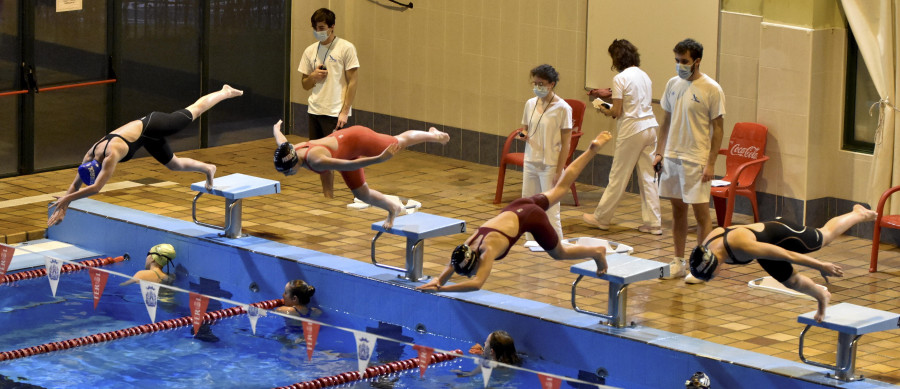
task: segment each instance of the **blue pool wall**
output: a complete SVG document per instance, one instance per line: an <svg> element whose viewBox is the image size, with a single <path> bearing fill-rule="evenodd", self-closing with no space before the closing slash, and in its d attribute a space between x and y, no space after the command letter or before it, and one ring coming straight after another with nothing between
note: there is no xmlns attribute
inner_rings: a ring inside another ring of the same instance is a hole
<svg viewBox="0 0 900 389"><path fill-rule="evenodd" d="M430 294L413 290L414 285L398 279L397 273L363 262L250 236L237 239L220 238L219 231L183 221L84 198L72 203L64 222L48 229L48 238L72 244L108 255L132 254L131 271L141 270L146 251L157 243L171 243L177 250L175 264L192 276L219 281L223 289L231 293L230 299L247 303L281 297L286 281L302 278L317 288L313 303L328 308L411 328L422 324L429 333L472 342L482 342L486 334L496 329L505 329L513 335L519 348L530 357L588 372L595 372L601 367L610 373L606 384L640 388L679 387L695 371L704 371L713 378L717 388L817 388L826 387L871 388L892 386L874 380L846 383L824 378L825 370L799 363L645 327L614 329L600 324L598 318L555 306L488 291L461 293ZM258 284L258 292L250 291L250 283ZM435 260L432 253L426 253L426 260Z"/></svg>

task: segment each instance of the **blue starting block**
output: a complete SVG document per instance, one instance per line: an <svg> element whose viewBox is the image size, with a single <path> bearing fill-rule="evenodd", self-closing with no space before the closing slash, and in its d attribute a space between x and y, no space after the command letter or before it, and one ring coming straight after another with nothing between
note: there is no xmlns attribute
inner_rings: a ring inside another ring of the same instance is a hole
<svg viewBox="0 0 900 389"><path fill-rule="evenodd" d="M31 268L45 266L45 257L49 257L71 261L75 261L84 259L101 257L100 253L89 251L67 243L48 239L40 239L38 240L9 245L16 249L11 261L8 271L14 271Z"/></svg>
<svg viewBox="0 0 900 389"><path fill-rule="evenodd" d="M596 264L592 259L572 266L569 271L579 275L572 285L571 298L572 307L575 311L601 317L607 321L607 325L618 328L627 326L626 314L627 310L627 288L630 283L658 278L670 275L670 269L668 264L636 257L626 254L617 254L611 253L606 256L608 268L606 273L598 277ZM603 279L609 281L608 298L608 310L606 314L587 310L579 308L576 303L576 289L578 284L585 276Z"/></svg>
<svg viewBox="0 0 900 389"><path fill-rule="evenodd" d="M382 222L373 223L371 229L378 232L371 243L371 260L377 266L406 273L404 279L415 282L424 279L423 273L424 239L461 233L466 231L466 224L464 220L455 219L419 212L395 218L392 229L385 229ZM375 252L376 241L384 232L406 237L406 269L401 268L377 263Z"/></svg>
<svg viewBox="0 0 900 389"><path fill-rule="evenodd" d="M215 179L213 190L206 190L204 181L191 184L191 189L198 192L193 201L192 208L192 218L196 224L224 231L224 236L231 238L241 238L242 220L242 199L257 196L280 193L280 182L237 173ZM205 193L225 197L225 226L222 227L197 221L196 212L197 200Z"/></svg>
<svg viewBox="0 0 900 389"><path fill-rule="evenodd" d="M815 366L834 370L834 378L847 382L861 380L863 376L855 376L855 367L857 344L862 335L870 333L900 328L900 314L879 310L847 303L841 303L827 308L825 317L821 323L814 321L815 310L798 316L798 322L807 326L801 333L799 341L799 358L805 363ZM830 365L809 360L803 356L804 336L812 326L821 327L839 332L838 336L835 365Z"/></svg>

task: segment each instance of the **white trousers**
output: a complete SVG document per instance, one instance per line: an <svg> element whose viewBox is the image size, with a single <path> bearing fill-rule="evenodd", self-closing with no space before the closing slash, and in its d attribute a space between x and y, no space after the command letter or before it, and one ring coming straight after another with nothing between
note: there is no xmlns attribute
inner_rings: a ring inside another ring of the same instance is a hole
<svg viewBox="0 0 900 389"><path fill-rule="evenodd" d="M609 225L613 215L631 177L631 173L637 164L637 174L642 204L642 219L644 225L656 228L661 226L660 204L657 184L654 181L653 158L657 143L657 128L653 127L640 132L625 139L617 139L611 170L609 176L609 182L594 212L595 219L601 224Z"/></svg>
<svg viewBox="0 0 900 389"><path fill-rule="evenodd" d="M529 197L547 191L553 187L553 177L556 171L556 166L551 166L538 162L531 162L525 161L523 169L523 182L522 197ZM551 224L561 239L563 238L560 216L560 203L556 202L550 206L546 213ZM526 234L526 239L533 240L532 234Z"/></svg>

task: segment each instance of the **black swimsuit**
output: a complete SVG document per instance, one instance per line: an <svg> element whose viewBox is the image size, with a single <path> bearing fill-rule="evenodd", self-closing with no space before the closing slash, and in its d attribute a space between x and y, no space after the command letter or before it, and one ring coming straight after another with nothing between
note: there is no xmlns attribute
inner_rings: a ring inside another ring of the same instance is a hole
<svg viewBox="0 0 900 389"><path fill-rule="evenodd" d="M171 161L174 155L166 141L165 137L173 135L185 128L193 121L193 116L186 108L170 113L152 112L148 115L140 119L143 125L141 134L136 141L130 142L118 134L108 134L95 144L94 148L104 140L108 142L104 150L104 157L109 143L112 139L117 137L125 142L128 147L128 153L118 162L124 162L130 160L138 150L142 147L159 162L164 165ZM91 158L95 155L92 149Z"/></svg>
<svg viewBox="0 0 900 389"><path fill-rule="evenodd" d="M803 226L779 219L775 221L763 222L764 227L762 231L757 231L748 228L755 236L758 242L767 243L795 252L804 254L816 251L822 248L823 242L823 234L817 229ZM793 273L793 267L790 262L777 260L757 259L757 261L765 271L778 281L784 283ZM743 265L751 262L753 260L739 261L734 255L727 241L727 233L734 228L747 228L745 227L726 228L723 233L710 238L707 242L722 237L724 245L729 258L724 259L726 263Z"/></svg>

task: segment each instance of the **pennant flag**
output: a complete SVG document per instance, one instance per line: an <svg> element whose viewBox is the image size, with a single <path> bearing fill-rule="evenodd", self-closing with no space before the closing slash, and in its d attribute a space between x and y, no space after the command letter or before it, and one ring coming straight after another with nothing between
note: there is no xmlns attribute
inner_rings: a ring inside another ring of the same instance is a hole
<svg viewBox="0 0 900 389"><path fill-rule="evenodd" d="M303 332L305 340L308 359L310 361L317 341L317 338L320 327L320 325L312 322L306 321L302 321ZM368 362L368 359L365 361Z"/></svg>
<svg viewBox="0 0 900 389"><path fill-rule="evenodd" d="M143 299L144 302L151 319L151 322L155 323L155 319L156 311L158 303L158 297L159 285L154 283L148 282L140 279L140 287Z"/></svg>
<svg viewBox="0 0 900 389"><path fill-rule="evenodd" d="M189 292L189 297L192 320L193 327L195 336L199 333L199 329L203 322L203 317L207 310L209 300L206 296L192 292Z"/></svg>
<svg viewBox="0 0 900 389"><path fill-rule="evenodd" d="M0 244L0 279L4 278L7 271L11 263L14 254L15 248L4 244Z"/></svg>
<svg viewBox="0 0 900 389"><path fill-rule="evenodd" d="M94 306L95 311L106 285L108 278L109 274L107 273L91 267L88 268L88 269L92 287Z"/></svg>
<svg viewBox="0 0 900 389"><path fill-rule="evenodd" d="M492 372L492 371L497 364L497 362L486 358L481 358L480 361L481 371L484 383L484 387L487 388Z"/></svg>
<svg viewBox="0 0 900 389"><path fill-rule="evenodd" d="M53 296L55 297L60 277L61 269L61 261L55 258L45 257L45 261L46 271L50 284Z"/></svg>
<svg viewBox="0 0 900 389"><path fill-rule="evenodd" d="M258 321L259 317L263 317L267 316L266 310L257 307L252 305L243 305L244 310L247 314L248 318L250 321L252 332L255 335L257 321Z"/></svg>
<svg viewBox="0 0 900 389"><path fill-rule="evenodd" d="M430 361L430 358L434 351L434 349L430 347L419 345L414 345L413 347L418 353L418 364L420 371L420 378L424 376L424 374Z"/></svg>
<svg viewBox="0 0 900 389"><path fill-rule="evenodd" d="M359 372L361 376L365 374L365 370L372 355L377 338L375 335L359 331L352 331L356 340Z"/></svg>
<svg viewBox="0 0 900 389"><path fill-rule="evenodd" d="M559 378L545 375L538 373L538 377L541 383L542 389L559 389L561 384L561 380Z"/></svg>

